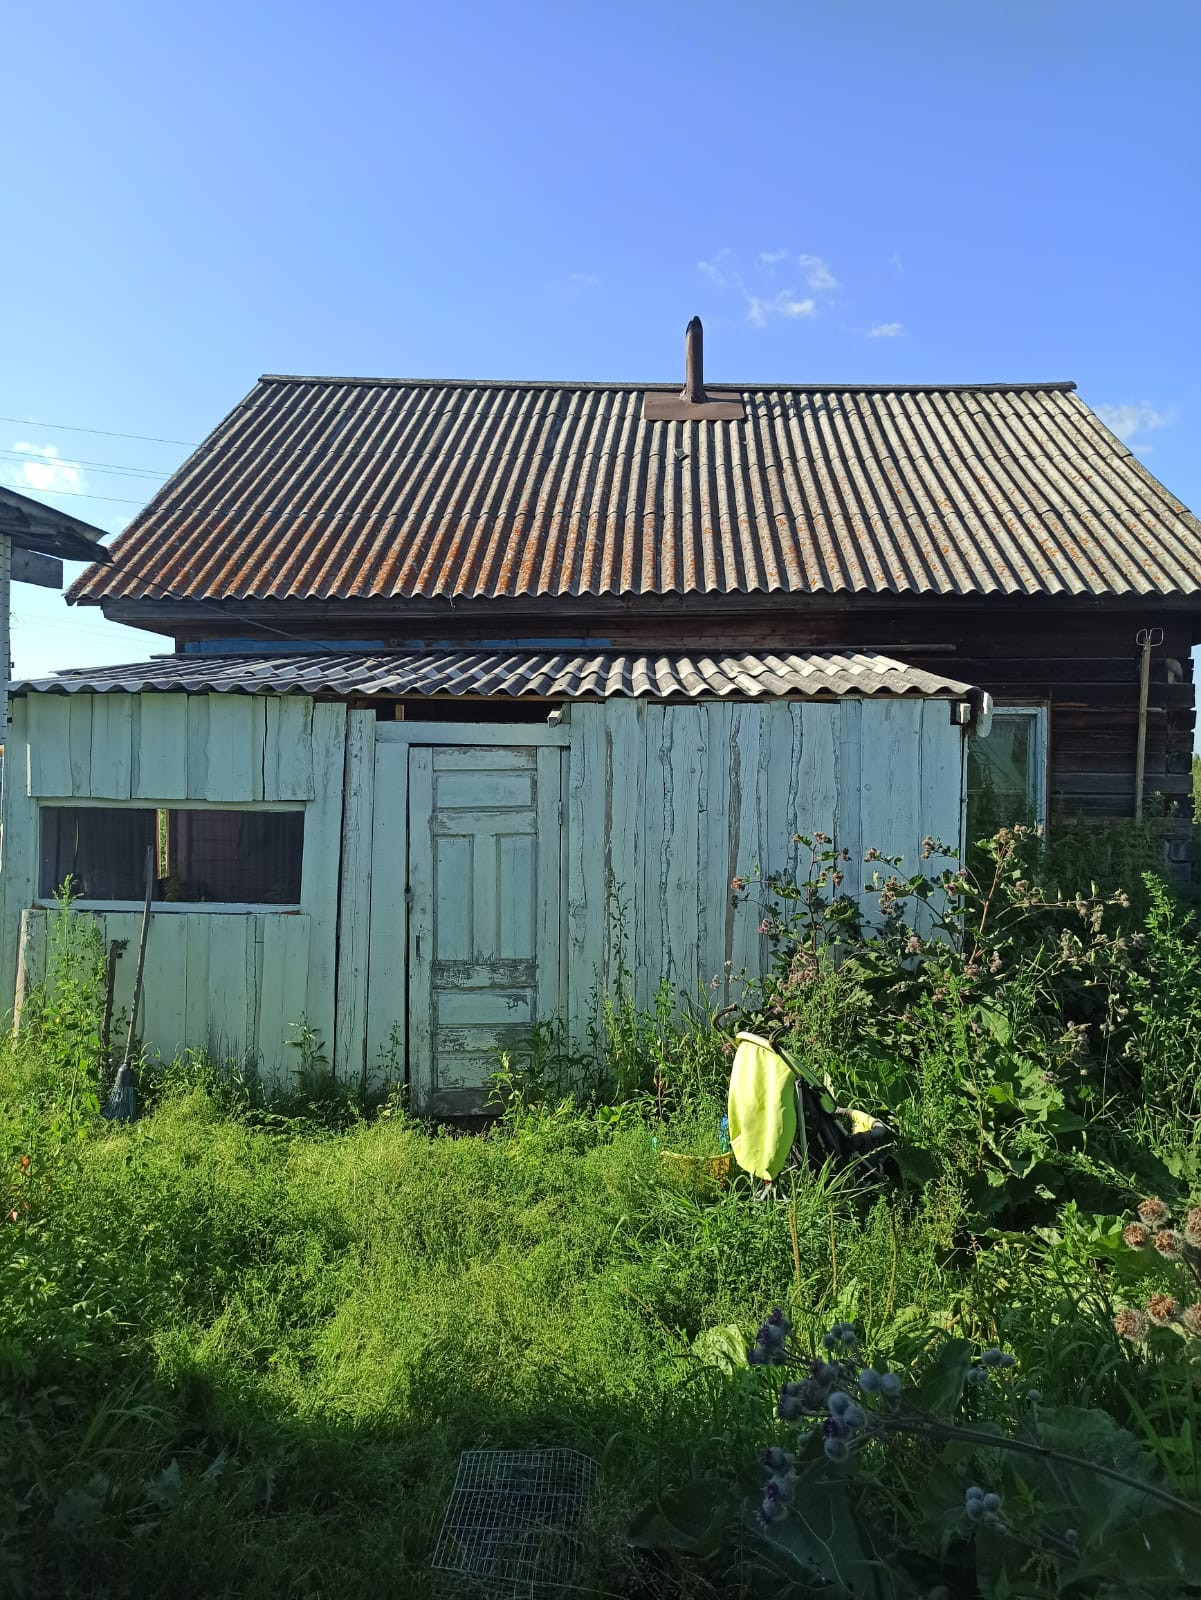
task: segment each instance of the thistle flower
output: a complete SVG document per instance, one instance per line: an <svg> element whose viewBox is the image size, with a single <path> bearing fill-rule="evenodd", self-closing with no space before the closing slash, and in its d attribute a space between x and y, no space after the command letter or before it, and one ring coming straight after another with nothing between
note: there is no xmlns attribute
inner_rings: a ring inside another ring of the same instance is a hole
<svg viewBox="0 0 1201 1600"><path fill-rule="evenodd" d="M880 1392L882 1385L881 1375L872 1368L868 1367L860 1371L858 1381L861 1392L868 1394Z"/></svg>
<svg viewBox="0 0 1201 1600"><path fill-rule="evenodd" d="M917 955L921 954L924 948L920 937L915 934L911 934L907 940L904 949L905 954L910 955Z"/></svg>
<svg viewBox="0 0 1201 1600"><path fill-rule="evenodd" d="M777 1414L782 1421L796 1421L803 1415L803 1406L799 1391L801 1385L793 1383L787 1383L781 1388L777 1408Z"/></svg>
<svg viewBox="0 0 1201 1600"><path fill-rule="evenodd" d="M969 1368L965 1374L964 1381L967 1386L976 1387L986 1383L988 1376L988 1369L977 1365Z"/></svg>
<svg viewBox="0 0 1201 1600"><path fill-rule="evenodd" d="M867 1416L862 1407L852 1401L842 1414L841 1420L844 1426L851 1431L855 1431L861 1428L866 1424Z"/></svg>
<svg viewBox="0 0 1201 1600"><path fill-rule="evenodd" d="M1154 1196L1143 1200L1137 1208L1140 1220L1150 1228L1155 1229L1166 1223L1169 1217L1168 1208L1160 1198Z"/></svg>
<svg viewBox="0 0 1201 1600"><path fill-rule="evenodd" d="M762 1523L767 1524L779 1520L787 1514L787 1507L770 1482L765 1489L760 1503L759 1514Z"/></svg>
<svg viewBox="0 0 1201 1600"><path fill-rule="evenodd" d="M1194 1303L1183 1310L1179 1316L1179 1322L1184 1331L1194 1337L1201 1337L1201 1303Z"/></svg>
<svg viewBox="0 0 1201 1600"><path fill-rule="evenodd" d="M852 1405L851 1397L843 1391L835 1390L828 1396L826 1404L831 1418L842 1418Z"/></svg>
<svg viewBox="0 0 1201 1600"><path fill-rule="evenodd" d="M1201 1206L1191 1208L1187 1216L1184 1229L1184 1237L1186 1242L1195 1248L1201 1248Z"/></svg>
<svg viewBox="0 0 1201 1600"><path fill-rule="evenodd" d="M733 892L738 893L747 887L747 880L739 876L734 876L730 881L730 887Z"/></svg>
<svg viewBox="0 0 1201 1600"><path fill-rule="evenodd" d="M1146 1312L1152 1322L1159 1326L1167 1326L1177 1318L1180 1309L1176 1300L1170 1294L1159 1292L1152 1294L1146 1302Z"/></svg>
<svg viewBox="0 0 1201 1600"><path fill-rule="evenodd" d="M987 1367L1001 1366L1003 1353L997 1346L984 1350L980 1358L980 1365Z"/></svg>
<svg viewBox="0 0 1201 1600"><path fill-rule="evenodd" d="M1132 1342L1141 1342L1148 1336L1148 1318L1144 1313L1132 1308L1123 1308L1114 1316L1114 1327L1119 1336Z"/></svg>
<svg viewBox="0 0 1201 1600"><path fill-rule="evenodd" d="M845 1438L833 1436L825 1438L824 1449L827 1458L833 1462L844 1462L849 1458L850 1448Z"/></svg>
<svg viewBox="0 0 1201 1600"><path fill-rule="evenodd" d="M1036 1388L1032 1388L1027 1391L1026 1397L1027 1401L1033 1405L1039 1403L1042 1398L1041 1392Z"/></svg>
<svg viewBox="0 0 1201 1600"><path fill-rule="evenodd" d="M775 1445L765 1448L761 1454L761 1460L763 1464L774 1472L785 1470L792 1467L795 1459L792 1454Z"/></svg>
<svg viewBox="0 0 1201 1600"><path fill-rule="evenodd" d="M981 1504L985 1514L995 1514L1000 1510L1001 1504L1001 1497L993 1492L984 1494Z"/></svg>
<svg viewBox="0 0 1201 1600"><path fill-rule="evenodd" d="M1154 1245L1157 1252L1167 1260L1178 1260L1183 1256L1184 1241L1181 1235L1171 1228L1165 1228L1155 1234Z"/></svg>
<svg viewBox="0 0 1201 1600"><path fill-rule="evenodd" d="M1128 1247L1135 1250L1141 1250L1148 1245L1150 1237L1145 1227L1138 1223L1132 1223L1125 1228L1123 1235L1123 1240Z"/></svg>
<svg viewBox="0 0 1201 1600"><path fill-rule="evenodd" d="M891 1372L880 1375L879 1382L879 1390L886 1397L892 1399L899 1397L902 1389L902 1381L900 1375Z"/></svg>
<svg viewBox="0 0 1201 1600"><path fill-rule="evenodd" d="M964 1505L964 1512L971 1521L979 1520L983 1515L984 1492L978 1485L973 1485L966 1490Z"/></svg>

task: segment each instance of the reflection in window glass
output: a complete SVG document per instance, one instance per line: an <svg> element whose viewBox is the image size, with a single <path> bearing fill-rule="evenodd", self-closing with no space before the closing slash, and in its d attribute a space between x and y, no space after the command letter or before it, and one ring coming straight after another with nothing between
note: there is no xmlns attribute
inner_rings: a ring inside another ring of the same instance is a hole
<svg viewBox="0 0 1201 1600"><path fill-rule="evenodd" d="M995 713L988 738L973 737L968 744L967 781L967 839L970 846L996 832L1000 827L1041 821L1042 797L1039 791L1042 771L1041 720L1036 710L1006 711Z"/></svg>
<svg viewBox="0 0 1201 1600"><path fill-rule="evenodd" d="M145 891L146 849L156 851L154 899L198 903L259 904L298 904L300 895L304 817L301 811L242 811L117 807L43 806L41 813L40 895L53 896L69 876L76 896L101 900L141 900Z"/></svg>

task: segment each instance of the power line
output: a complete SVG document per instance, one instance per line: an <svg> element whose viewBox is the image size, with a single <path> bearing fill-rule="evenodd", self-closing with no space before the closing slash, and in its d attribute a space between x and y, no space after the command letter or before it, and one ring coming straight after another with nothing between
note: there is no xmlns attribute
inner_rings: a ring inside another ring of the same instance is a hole
<svg viewBox="0 0 1201 1600"><path fill-rule="evenodd" d="M114 497L105 495L95 495L85 491L56 488L47 488L23 483L18 489L23 493L30 491L36 493L88 498L93 500L106 501L144 506L147 502L147 498ZM5 485L14 488L18 486Z"/></svg>
<svg viewBox="0 0 1201 1600"><path fill-rule="evenodd" d="M86 433L99 436L120 438L179 445L196 449L194 442L102 430L73 425L36 421L26 418L0 416L0 421L16 423L29 427L37 427Z"/></svg>
<svg viewBox="0 0 1201 1600"><path fill-rule="evenodd" d="M43 463L59 466L83 466L128 475L142 476L163 479L167 477L169 473L138 467L122 466L118 464L94 461L81 458L47 457L34 452L0 449L0 455L19 462L35 464Z"/></svg>

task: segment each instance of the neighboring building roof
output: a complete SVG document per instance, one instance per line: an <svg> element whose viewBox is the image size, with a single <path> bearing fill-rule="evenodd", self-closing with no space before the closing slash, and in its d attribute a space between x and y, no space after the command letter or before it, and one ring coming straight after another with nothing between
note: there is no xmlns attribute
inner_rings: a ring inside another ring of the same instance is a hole
<svg viewBox="0 0 1201 1600"><path fill-rule="evenodd" d="M577 653L545 651L435 651L405 654L309 653L283 657L181 655L126 665L64 671L51 678L17 681L13 692L92 693L155 691L274 693L300 693L363 697L499 695L559 698L649 697L653 698L891 696L965 699L975 692L966 683L877 654L669 653L652 655L614 652Z"/></svg>
<svg viewBox="0 0 1201 1600"><path fill-rule="evenodd" d="M106 563L111 559L108 550L100 543L105 534L98 528L8 488L0 486L0 536L7 536L14 545L36 552L70 559Z"/></svg>
<svg viewBox="0 0 1201 1600"><path fill-rule="evenodd" d="M264 377L116 541L111 567L85 574L70 591L71 600L343 601L369 599L788 594L1179 596L1201 594L1201 525L1064 384L949 386L720 386L742 401L743 420L647 421L644 399L673 392L671 385L462 382Z"/></svg>

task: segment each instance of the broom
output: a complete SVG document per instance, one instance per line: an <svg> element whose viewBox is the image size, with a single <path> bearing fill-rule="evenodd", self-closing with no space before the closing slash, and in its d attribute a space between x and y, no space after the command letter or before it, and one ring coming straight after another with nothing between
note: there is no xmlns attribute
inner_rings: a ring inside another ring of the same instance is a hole
<svg viewBox="0 0 1201 1600"><path fill-rule="evenodd" d="M137 1093L131 1058L139 1008L142 994L144 963L149 929L154 881L155 846L147 846L145 893L129 1028L123 1061L118 1071L113 1087L101 1112L106 1119L119 1122L132 1121L137 1115Z"/></svg>

